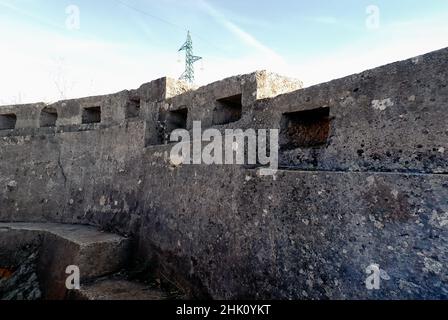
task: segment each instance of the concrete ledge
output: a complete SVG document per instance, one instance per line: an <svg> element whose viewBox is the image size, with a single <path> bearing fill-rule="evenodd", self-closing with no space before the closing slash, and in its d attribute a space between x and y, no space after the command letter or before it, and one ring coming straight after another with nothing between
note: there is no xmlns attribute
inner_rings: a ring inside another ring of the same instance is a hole
<svg viewBox="0 0 448 320"><path fill-rule="evenodd" d="M96 300L119 301L127 300L150 301L167 300L168 298L167 294L161 290L149 289L144 285L139 283L124 280L104 279L89 285L83 286L80 291L76 291L74 295L71 299L76 300Z"/></svg>
<svg viewBox="0 0 448 320"><path fill-rule="evenodd" d="M127 239L118 235L102 232L93 227L81 225L58 224L50 223L0 223L0 230L4 232L9 230L22 231L33 231L41 233L47 233L69 241L84 248L91 245L97 245L101 244L114 245L120 244L127 241Z"/></svg>
<svg viewBox="0 0 448 320"><path fill-rule="evenodd" d="M78 266L80 270L81 283L95 278L119 271L125 266L128 256L130 241L122 236L101 232L92 227L80 225L73 225L37 223L0 223L0 264L9 264L9 268L14 261L15 251L28 247L32 245L39 247L39 252L37 266L39 281L45 299L64 299L67 293L65 282L68 275L64 272L68 266L73 265Z"/></svg>

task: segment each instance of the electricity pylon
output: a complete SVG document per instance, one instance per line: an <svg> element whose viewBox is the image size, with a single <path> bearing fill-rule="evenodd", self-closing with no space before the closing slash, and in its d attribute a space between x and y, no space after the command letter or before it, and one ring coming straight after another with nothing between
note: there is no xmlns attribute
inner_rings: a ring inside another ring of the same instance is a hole
<svg viewBox="0 0 448 320"><path fill-rule="evenodd" d="M194 63L202 59L202 57L196 56L194 56L193 51L193 44L191 36L189 31L188 31L186 43L185 41L184 45L179 49L179 53L181 51L185 51L186 53L185 64L185 70L183 74L181 75L180 80L184 80L190 83L194 83Z"/></svg>

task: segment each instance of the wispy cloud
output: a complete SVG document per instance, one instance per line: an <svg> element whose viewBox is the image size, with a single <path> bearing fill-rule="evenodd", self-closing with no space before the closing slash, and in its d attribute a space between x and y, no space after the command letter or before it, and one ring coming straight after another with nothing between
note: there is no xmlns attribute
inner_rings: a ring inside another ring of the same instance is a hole
<svg viewBox="0 0 448 320"><path fill-rule="evenodd" d="M69 84L64 95L68 98L73 98L91 95L104 94L137 87L141 84L165 75L174 76L181 73L182 65L176 65L176 53L166 52L162 50L152 50L151 55L152 59L148 59L147 49L125 44L104 41L88 38L70 36L38 25L33 27L2 20L0 24L0 29L10 31L0 34L0 50L2 54L0 61L0 69L5 76L0 77L0 104L37 102L38 101L50 102L62 98L55 85L55 81L63 82Z"/></svg>
<svg viewBox="0 0 448 320"><path fill-rule="evenodd" d="M272 49L262 43L252 35L244 30L226 17L214 7L204 0L198 0L197 4L198 3L201 9L202 9L219 23L236 36L237 36L239 40L248 46L256 50L269 58L281 63L284 63L284 59L276 52Z"/></svg>
<svg viewBox="0 0 448 320"><path fill-rule="evenodd" d="M330 16L318 16L314 17L309 17L305 19L308 21L309 21L321 24L329 25L333 25L338 23L339 22L337 18Z"/></svg>
<svg viewBox="0 0 448 320"><path fill-rule="evenodd" d="M298 76L304 81L306 86L312 85L338 78L397 61L406 59L448 46L448 27L446 23L446 15L425 20L397 21L390 24L383 23L375 33L367 33L365 38L333 51L329 53L325 52L295 63L291 61L290 68L281 73Z"/></svg>
<svg viewBox="0 0 448 320"><path fill-rule="evenodd" d="M29 11L25 10L24 10L13 4L8 1L2 1L4 0L0 1L0 6L1 6L15 12L22 16L27 17L44 25L46 25L53 28L63 29L63 26L53 23L53 22L43 18Z"/></svg>

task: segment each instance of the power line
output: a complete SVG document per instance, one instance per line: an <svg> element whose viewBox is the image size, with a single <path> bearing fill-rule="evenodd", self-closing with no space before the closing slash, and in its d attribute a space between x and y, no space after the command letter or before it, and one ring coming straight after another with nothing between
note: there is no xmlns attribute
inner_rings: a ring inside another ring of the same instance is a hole
<svg viewBox="0 0 448 320"><path fill-rule="evenodd" d="M159 21L176 28L182 30L186 32L190 32L191 31L190 30L168 20L147 12L136 7L121 0L113 0L120 4L143 15L147 16ZM221 52L224 50L222 49L217 46L208 40L192 31L191 33L198 39L199 39L213 47L217 50Z"/></svg>
<svg viewBox="0 0 448 320"><path fill-rule="evenodd" d="M123 1L119 0L114 0L124 6L141 14L148 16L152 18L160 21L164 23L183 30L185 31L189 31L188 30L163 18L156 16L140 9Z"/></svg>

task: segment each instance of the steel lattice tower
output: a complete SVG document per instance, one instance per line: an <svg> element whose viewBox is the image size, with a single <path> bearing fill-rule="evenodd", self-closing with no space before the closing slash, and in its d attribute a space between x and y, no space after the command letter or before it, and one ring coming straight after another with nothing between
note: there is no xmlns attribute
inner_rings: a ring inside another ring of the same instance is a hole
<svg viewBox="0 0 448 320"><path fill-rule="evenodd" d="M193 44L191 36L189 31L188 31L186 43L185 41L184 45L179 49L179 53L180 51L184 51L186 52L185 63L185 70L183 74L181 75L180 80L184 80L190 83L194 83L194 63L202 59L202 57L196 56L194 56L193 51Z"/></svg>

